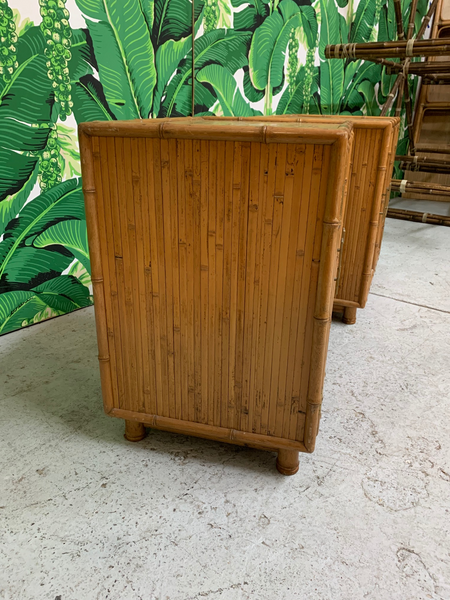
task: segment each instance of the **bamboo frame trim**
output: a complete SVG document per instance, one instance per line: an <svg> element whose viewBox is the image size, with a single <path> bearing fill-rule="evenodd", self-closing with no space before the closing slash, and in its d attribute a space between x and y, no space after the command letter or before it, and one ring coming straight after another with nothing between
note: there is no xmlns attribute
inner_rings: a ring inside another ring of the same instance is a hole
<svg viewBox="0 0 450 600"><path fill-rule="evenodd" d="M291 440L277 437L251 433L239 430L199 423L190 422L183 420L165 417L121 409L113 408L106 414L111 416L142 423L150 428L219 441L271 451L278 451L279 449L296 450L301 452L310 453L306 446L301 442Z"/></svg>
<svg viewBox="0 0 450 600"><path fill-rule="evenodd" d="M314 128L302 123L294 124L281 122L276 124L264 125L254 125L253 123L237 121L224 122L215 118L213 130L210 121L206 122L202 119L186 117L174 119L155 119L106 122L98 122L80 123L78 130L80 135L103 137L137 137L168 139L205 139L223 141L274 143L310 144L318 142L327 145L332 145L341 138L345 140L351 134L352 126L348 119L335 125L316 124Z"/></svg>

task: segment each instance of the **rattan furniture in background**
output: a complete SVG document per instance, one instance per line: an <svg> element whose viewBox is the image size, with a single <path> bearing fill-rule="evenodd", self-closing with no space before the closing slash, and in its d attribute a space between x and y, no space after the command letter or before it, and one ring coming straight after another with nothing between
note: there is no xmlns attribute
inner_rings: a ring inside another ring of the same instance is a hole
<svg viewBox="0 0 450 600"><path fill-rule="evenodd" d="M355 324L357 308L365 308L380 252L386 214L388 208L393 165L397 144L400 119L393 117L329 116L287 115L259 117L225 117L231 120L253 120L269 122L298 122L312 125L321 123L336 124L351 122L354 129L354 140L347 206L343 222L344 230L339 278L335 293L334 308L335 312L343 312L343 322L349 324ZM208 120L213 117L203 117Z"/></svg>
<svg viewBox="0 0 450 600"><path fill-rule="evenodd" d="M106 413L126 420L126 439L139 440L145 435L145 426L279 452L276 467L286 475L298 471L298 451L313 452L318 429L342 220L353 137L350 124L310 125L292 123L186 122L164 120L88 123L79 126L83 180L90 250L103 399Z"/></svg>

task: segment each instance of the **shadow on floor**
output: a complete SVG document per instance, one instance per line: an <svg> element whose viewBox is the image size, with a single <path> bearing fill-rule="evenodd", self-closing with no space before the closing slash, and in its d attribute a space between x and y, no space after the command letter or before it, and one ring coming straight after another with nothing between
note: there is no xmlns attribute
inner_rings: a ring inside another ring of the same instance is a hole
<svg viewBox="0 0 450 600"><path fill-rule="evenodd" d="M123 439L124 425L120 419L108 417L103 410L99 375L95 326L92 307L43 324L0 338L0 357L2 364L1 396L9 404L27 415L27 420L37 421L44 419L47 427L61 443L74 436L91 438L112 449L110 445L139 447L142 452L153 452L170 454L176 461L191 460L221 464L225 462L232 467L246 470L267 471L277 477L283 477L275 471L275 453L150 429L146 439L136 444Z"/></svg>

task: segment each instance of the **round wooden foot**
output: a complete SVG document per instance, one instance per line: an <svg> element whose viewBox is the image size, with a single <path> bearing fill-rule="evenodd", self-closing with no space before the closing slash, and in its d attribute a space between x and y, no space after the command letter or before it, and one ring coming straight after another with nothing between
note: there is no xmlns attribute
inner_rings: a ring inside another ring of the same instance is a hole
<svg viewBox="0 0 450 600"><path fill-rule="evenodd" d="M299 468L299 452L294 450L279 450L276 465L278 471L282 474L288 476L296 474Z"/></svg>
<svg viewBox="0 0 450 600"><path fill-rule="evenodd" d="M345 307L344 312L343 319L343 323L348 324L355 324L356 322L357 307Z"/></svg>
<svg viewBox="0 0 450 600"><path fill-rule="evenodd" d="M124 438L131 442L136 442L140 441L145 438L147 434L144 424L137 422L125 420L125 431Z"/></svg>

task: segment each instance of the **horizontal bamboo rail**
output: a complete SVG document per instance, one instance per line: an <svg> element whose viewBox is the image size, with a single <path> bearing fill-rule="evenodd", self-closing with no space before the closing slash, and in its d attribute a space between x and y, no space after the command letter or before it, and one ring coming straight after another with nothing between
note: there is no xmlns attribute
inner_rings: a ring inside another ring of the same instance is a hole
<svg viewBox="0 0 450 600"><path fill-rule="evenodd" d="M450 73L450 61L441 62L433 61L431 62L411 62L408 69L408 74L413 75L419 75L423 76L427 74L436 74L441 73L446 74ZM398 72L403 70L403 67L402 63L397 63L389 60L379 59L377 62L383 66L385 66L388 74L392 74L392 72Z"/></svg>
<svg viewBox="0 0 450 600"><path fill-rule="evenodd" d="M424 76L422 81L423 85L450 85L450 74L439 74L435 75L431 74L426 74L428 75Z"/></svg>
<svg viewBox="0 0 450 600"><path fill-rule="evenodd" d="M445 56L450 54L450 38L443 38L439 39L398 41L390 42L378 42L355 44L343 44L327 45L325 49L325 57L331 59L354 59L373 60L379 58L401 58L431 56Z"/></svg>
<svg viewBox="0 0 450 600"><path fill-rule="evenodd" d="M399 168L404 171L406 170L410 171L419 172L433 173L438 174L450 174L450 165L446 166L440 165L435 165L431 163L426 163L422 164L409 162L405 161L400 161Z"/></svg>
<svg viewBox="0 0 450 600"><path fill-rule="evenodd" d="M417 144L416 149L417 152L424 152L440 154L450 154L450 145L446 144L447 145Z"/></svg>
<svg viewBox="0 0 450 600"><path fill-rule="evenodd" d="M450 186L446 186L437 184L419 182L404 180L392 179L391 184L391 191L405 193L405 192L412 193L450 197ZM448 201L446 200L441 200L436 197L436 201Z"/></svg>
<svg viewBox="0 0 450 600"><path fill-rule="evenodd" d="M388 217L396 219L429 224L446 226L450 227L450 216L438 215L437 214L399 209L389 208L387 212Z"/></svg>
<svg viewBox="0 0 450 600"><path fill-rule="evenodd" d="M418 171L433 173L450 174L450 161L430 157L406 156L397 155L395 157L395 161L400 162L399 167L401 170Z"/></svg>
<svg viewBox="0 0 450 600"><path fill-rule="evenodd" d="M419 156L395 155L395 161L399 161L410 162L418 164L429 164L445 166L450 166L450 160L440 159L433 157Z"/></svg>
<svg viewBox="0 0 450 600"><path fill-rule="evenodd" d="M113 408L107 413L111 416L116 417L143 424L153 429L157 429L197 437L252 447L263 450L276 451L279 449L294 450L305 452L312 452L303 442L272 436L268 436L234 429L206 424L198 423L167 417L123 409Z"/></svg>

